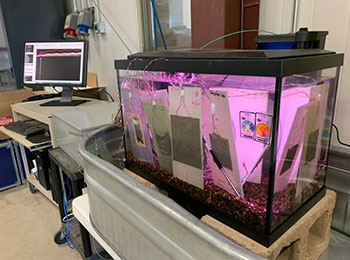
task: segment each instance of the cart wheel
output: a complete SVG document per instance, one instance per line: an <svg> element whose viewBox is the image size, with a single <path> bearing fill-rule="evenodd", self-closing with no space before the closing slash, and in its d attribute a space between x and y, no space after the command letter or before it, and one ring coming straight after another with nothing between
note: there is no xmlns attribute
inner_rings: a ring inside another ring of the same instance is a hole
<svg viewBox="0 0 350 260"><path fill-rule="evenodd" d="M66 238L63 232L63 230L62 232L61 230L57 232L54 237L54 242L59 245L61 245L65 243L66 243Z"/></svg>
<svg viewBox="0 0 350 260"><path fill-rule="evenodd" d="M32 194L36 192L36 190L35 186L28 182L28 186L29 190Z"/></svg>

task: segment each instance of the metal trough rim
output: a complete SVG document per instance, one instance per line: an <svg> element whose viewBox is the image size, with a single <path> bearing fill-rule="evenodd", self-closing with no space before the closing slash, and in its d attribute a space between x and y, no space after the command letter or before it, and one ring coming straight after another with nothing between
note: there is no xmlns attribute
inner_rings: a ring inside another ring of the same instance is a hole
<svg viewBox="0 0 350 260"><path fill-rule="evenodd" d="M120 183L130 191L134 193L146 203L150 204L197 236L210 245L233 259L265 259L236 244L208 226L195 217L169 198L139 182L137 180L126 174L120 169L108 162L90 153L85 149L86 145L92 137L99 133L115 127L115 125L108 125L96 131L88 138L83 141L79 146L78 151L83 160L82 159L83 169L85 160L92 165L99 168L101 173L107 174L116 181Z"/></svg>

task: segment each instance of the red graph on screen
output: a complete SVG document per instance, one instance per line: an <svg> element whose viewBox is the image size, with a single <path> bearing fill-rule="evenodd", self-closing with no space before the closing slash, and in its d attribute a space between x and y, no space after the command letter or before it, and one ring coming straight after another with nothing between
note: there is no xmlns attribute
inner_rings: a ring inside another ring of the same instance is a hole
<svg viewBox="0 0 350 260"><path fill-rule="evenodd" d="M53 56L59 57L60 56L80 56L82 51L81 49L51 49L47 50L38 50L36 54L40 56L40 58L44 57Z"/></svg>

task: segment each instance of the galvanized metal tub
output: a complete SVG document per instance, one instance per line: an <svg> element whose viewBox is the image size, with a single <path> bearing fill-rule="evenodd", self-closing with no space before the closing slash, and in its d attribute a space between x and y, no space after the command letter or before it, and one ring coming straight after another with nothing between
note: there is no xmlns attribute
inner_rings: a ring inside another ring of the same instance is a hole
<svg viewBox="0 0 350 260"><path fill-rule="evenodd" d="M113 139L113 131L117 130L116 126L112 125L100 129L80 145L79 151L86 181L90 207L90 219L96 230L121 257L132 260L139 259L258 259L262 258L232 242L196 218L172 200L156 191L142 184L112 164L90 153L85 149L96 139L107 136ZM110 145L114 140L108 140Z"/></svg>

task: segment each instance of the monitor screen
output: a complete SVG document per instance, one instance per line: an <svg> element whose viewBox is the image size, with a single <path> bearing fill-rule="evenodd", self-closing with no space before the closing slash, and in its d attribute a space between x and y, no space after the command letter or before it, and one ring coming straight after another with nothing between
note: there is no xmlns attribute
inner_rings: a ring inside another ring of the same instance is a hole
<svg viewBox="0 0 350 260"><path fill-rule="evenodd" d="M84 86L86 81L86 43L85 41L58 41L56 42L28 42L25 44L24 67L24 84L31 85L55 85L59 86L66 85Z"/></svg>

